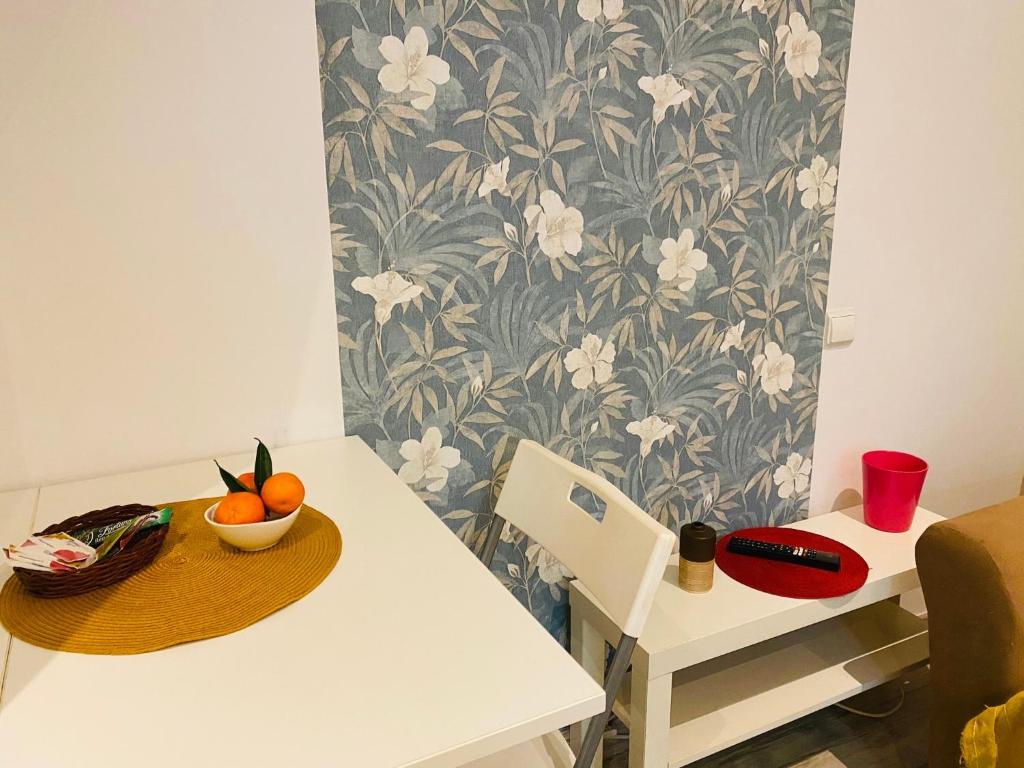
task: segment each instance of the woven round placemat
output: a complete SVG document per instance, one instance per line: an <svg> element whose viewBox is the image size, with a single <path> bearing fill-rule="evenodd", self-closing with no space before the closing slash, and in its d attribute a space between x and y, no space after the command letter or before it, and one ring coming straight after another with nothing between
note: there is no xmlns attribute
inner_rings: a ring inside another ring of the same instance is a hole
<svg viewBox="0 0 1024 768"><path fill-rule="evenodd" d="M0 620L11 634L28 643L50 649L91 654L118 655L144 653L183 643L227 634L246 627L308 594L332 571L341 554L342 538L334 522L318 511L303 505L296 522L276 546L260 552L242 552L222 542L203 519L203 513L217 498L172 503L173 519L163 547L149 567L115 585L77 596L53 599L38 598L29 593L16 577L9 578L0 593Z"/></svg>

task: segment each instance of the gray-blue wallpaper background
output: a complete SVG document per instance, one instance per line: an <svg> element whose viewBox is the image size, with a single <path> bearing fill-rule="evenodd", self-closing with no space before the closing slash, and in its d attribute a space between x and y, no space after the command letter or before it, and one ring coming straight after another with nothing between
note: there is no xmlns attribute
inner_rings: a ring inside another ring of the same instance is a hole
<svg viewBox="0 0 1024 768"><path fill-rule="evenodd" d="M667 527L700 518L720 529L789 522L807 514L822 333L853 12L851 0L453 0L424 4L409 0L318 0L317 14L346 431L362 436L470 547L478 545L518 439L527 436L612 481ZM510 530L495 561L495 572L554 634L565 633L566 570L539 547Z"/></svg>

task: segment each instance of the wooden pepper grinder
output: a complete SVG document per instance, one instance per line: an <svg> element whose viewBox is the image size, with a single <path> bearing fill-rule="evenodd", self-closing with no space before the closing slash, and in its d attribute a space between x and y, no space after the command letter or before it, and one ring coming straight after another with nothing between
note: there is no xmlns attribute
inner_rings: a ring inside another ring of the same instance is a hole
<svg viewBox="0 0 1024 768"><path fill-rule="evenodd" d="M696 522L681 526L678 583L685 591L693 593L705 593L712 589L717 539L716 531L705 523Z"/></svg>

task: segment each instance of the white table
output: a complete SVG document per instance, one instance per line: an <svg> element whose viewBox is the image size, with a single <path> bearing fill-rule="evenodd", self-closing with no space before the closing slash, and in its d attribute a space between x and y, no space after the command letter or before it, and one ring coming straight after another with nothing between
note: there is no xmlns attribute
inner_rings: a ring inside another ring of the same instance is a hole
<svg viewBox="0 0 1024 768"><path fill-rule="evenodd" d="M687 593L678 586L677 560L671 561L658 591L650 617L634 653L631 679L616 701L614 710L630 729L629 768L678 768L893 678L928 659L927 622L902 609L892 599L919 586L913 548L924 528L944 518L918 508L912 529L902 534L882 533L863 524L860 507L798 521L792 527L816 532L847 544L863 556L871 569L865 586L849 596L825 600L801 600L770 595L739 584L716 567L713 590L703 595ZM573 582L570 593L575 653L594 675L602 674L599 659L604 642L618 642L618 631L584 588Z"/></svg>
<svg viewBox="0 0 1024 768"><path fill-rule="evenodd" d="M110 657L51 652L13 640L0 706L0 765L24 768L67 766L65 745L104 746L75 756L79 768L191 766L394 768L456 766L596 714L604 707L603 690L557 643L363 442L352 437L273 450L275 467L300 474L307 488L309 504L335 519L345 539L341 559L331 575L309 596L238 633L148 654ZM200 462L40 489L34 525L36 529L85 510L131 501L160 502L222 494L213 461ZM224 466L242 472L252 455L229 457ZM76 680L80 691L69 697L64 684Z"/></svg>

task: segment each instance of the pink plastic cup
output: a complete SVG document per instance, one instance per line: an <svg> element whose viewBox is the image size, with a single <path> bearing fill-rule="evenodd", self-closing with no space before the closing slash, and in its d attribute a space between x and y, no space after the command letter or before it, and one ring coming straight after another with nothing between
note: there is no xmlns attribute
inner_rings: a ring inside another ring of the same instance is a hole
<svg viewBox="0 0 1024 768"><path fill-rule="evenodd" d="M864 453L862 457L864 510L864 520L871 527L888 532L904 532L910 528L923 486L928 467L924 460L907 453L880 450Z"/></svg>

